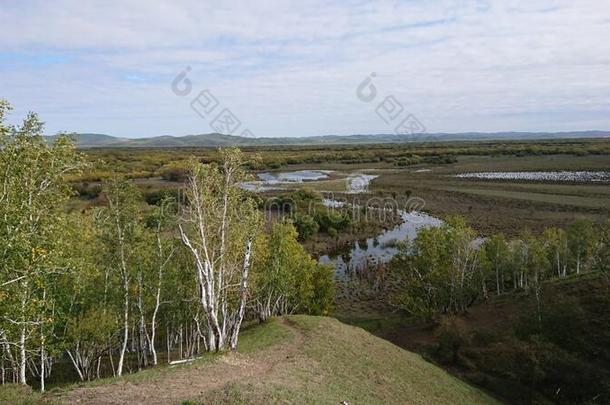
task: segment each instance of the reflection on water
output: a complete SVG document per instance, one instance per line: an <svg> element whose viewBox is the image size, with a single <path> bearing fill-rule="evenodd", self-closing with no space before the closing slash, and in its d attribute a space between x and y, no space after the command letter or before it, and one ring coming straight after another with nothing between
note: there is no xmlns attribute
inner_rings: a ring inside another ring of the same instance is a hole
<svg viewBox="0 0 610 405"><path fill-rule="evenodd" d="M322 200L322 204L327 207L332 208L336 208L341 207L346 205L346 202L344 201L339 201L334 199L324 198Z"/></svg>
<svg viewBox="0 0 610 405"><path fill-rule="evenodd" d="M259 173L258 176L260 180L267 184L273 184L298 183L306 181L314 181L327 178L330 171L322 170L299 170L301 171L281 172L274 173L268 172Z"/></svg>
<svg viewBox="0 0 610 405"><path fill-rule="evenodd" d="M438 226L442 225L442 220L421 212L401 212L403 222L392 229L386 230L377 236L373 238L355 242L349 251L342 254L330 255L324 255L319 258L320 263L333 265L335 269L335 278L339 285L338 298L348 298L362 288L371 291L377 291L382 288L385 277L385 266L398 251L396 243L414 239L420 229L432 226Z"/></svg>
<svg viewBox="0 0 610 405"><path fill-rule="evenodd" d="M280 188L274 186L278 185L320 180L328 178L328 174L332 172L327 170L299 170L301 171L279 172L274 173L270 172L257 173L259 180L255 181L244 182L239 185L247 191L258 192L276 190Z"/></svg>
<svg viewBox="0 0 610 405"><path fill-rule="evenodd" d="M259 180L240 183L242 188L249 191L258 192L277 190L282 189L281 185L310 182L328 179L332 170L300 170L298 171L276 172L264 172L256 174ZM349 194L356 194L368 192L370 182L379 176L359 173L353 173L345 176L346 185L345 192Z"/></svg>
<svg viewBox="0 0 610 405"><path fill-rule="evenodd" d="M347 179L347 188L346 193L353 194L364 193L368 191L369 185L372 180L378 177L377 175L355 174L351 174Z"/></svg>

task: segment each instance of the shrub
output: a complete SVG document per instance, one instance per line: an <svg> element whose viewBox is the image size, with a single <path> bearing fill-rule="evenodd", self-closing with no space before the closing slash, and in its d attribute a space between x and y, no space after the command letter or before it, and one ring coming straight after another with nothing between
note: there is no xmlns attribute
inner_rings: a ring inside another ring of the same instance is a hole
<svg viewBox="0 0 610 405"><path fill-rule="evenodd" d="M294 221L294 225L297 230L299 236L299 240L303 241L308 239L318 232L319 226L317 222L310 215L304 214L298 216Z"/></svg>
<svg viewBox="0 0 610 405"><path fill-rule="evenodd" d="M436 332L437 341L437 345L435 353L440 362L451 364L455 364L459 363L461 350L470 342L471 338L465 325L456 317L443 317Z"/></svg>

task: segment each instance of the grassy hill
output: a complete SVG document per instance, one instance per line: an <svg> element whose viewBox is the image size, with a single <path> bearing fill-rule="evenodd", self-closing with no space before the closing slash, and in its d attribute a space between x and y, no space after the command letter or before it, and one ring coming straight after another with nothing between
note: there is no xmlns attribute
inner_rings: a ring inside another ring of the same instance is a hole
<svg viewBox="0 0 610 405"><path fill-rule="evenodd" d="M470 308L467 315L443 317L436 322L420 322L397 314L338 313L339 318L359 326L410 351L418 353L461 378L487 390L508 403L610 404L610 277L598 272L590 272L546 281L541 288L540 312L533 292L518 291L492 297L488 302L483 302Z"/></svg>
<svg viewBox="0 0 610 405"><path fill-rule="evenodd" d="M42 398L13 389L13 398L8 397L10 391L0 389L0 402L21 398L25 401L49 401L58 403L185 403L240 404L295 403L317 403L338 404L345 400L350 404L407 404L411 403L466 404L497 403L494 399L422 359L419 355L406 351L359 328L346 325L332 318L300 316L273 319L264 325L251 327L243 332L238 353L206 356L189 365L151 369L119 379L109 379L52 390Z"/></svg>

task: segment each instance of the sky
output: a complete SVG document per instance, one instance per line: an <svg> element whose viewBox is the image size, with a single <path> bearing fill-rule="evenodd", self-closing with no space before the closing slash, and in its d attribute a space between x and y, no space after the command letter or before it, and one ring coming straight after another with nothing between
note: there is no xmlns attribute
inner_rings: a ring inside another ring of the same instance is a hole
<svg viewBox="0 0 610 405"><path fill-rule="evenodd" d="M17 124L28 110L36 111L45 122L49 135L58 131L100 133L124 137L199 134L220 131L259 137L394 133L399 123L414 121L428 132L461 132L610 130L610 1L591 0L467 1L456 0L366 1L204 1L200 0L82 1L34 1L0 0L0 98L6 98L15 107L8 120Z"/></svg>

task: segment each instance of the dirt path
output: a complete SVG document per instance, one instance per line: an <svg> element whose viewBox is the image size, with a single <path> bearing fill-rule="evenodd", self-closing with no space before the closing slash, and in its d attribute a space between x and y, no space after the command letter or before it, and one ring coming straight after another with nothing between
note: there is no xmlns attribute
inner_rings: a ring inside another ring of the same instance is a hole
<svg viewBox="0 0 610 405"><path fill-rule="evenodd" d="M274 372L278 366L286 367L286 362L295 361L304 340L303 332L286 319L282 318L281 323L293 333L293 339L280 345L273 346L252 354L230 353L223 355L212 361L178 367L154 375L147 379L121 380L103 385L78 388L49 399L60 403L101 404L175 404L187 399L196 397L207 391L221 388L233 382L247 382L251 380L258 380Z"/></svg>

